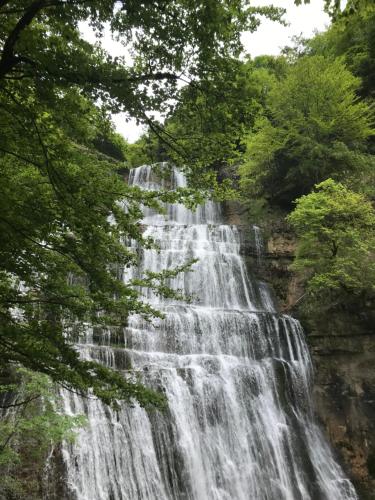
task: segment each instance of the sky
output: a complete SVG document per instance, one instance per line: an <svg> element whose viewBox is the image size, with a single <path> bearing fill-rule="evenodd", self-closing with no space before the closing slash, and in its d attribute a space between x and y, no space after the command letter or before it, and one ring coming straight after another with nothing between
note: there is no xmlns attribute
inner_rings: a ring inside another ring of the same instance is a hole
<svg viewBox="0 0 375 500"><path fill-rule="evenodd" d="M301 34L307 37L312 36L315 30L322 31L329 23L329 19L323 10L323 0L310 0L310 4L297 7L294 4L294 0L257 0L254 5L264 6L272 3L274 6L283 7L287 9L285 20L290 24L286 27L274 22L267 20L263 20L258 30L254 33L244 33L242 39L245 49L253 57L265 54L276 55L280 53L280 49L286 45L290 44L290 40L292 36ZM114 123L117 131L121 134L130 142L136 141L140 136L144 129L133 121L126 122L126 114L120 113L112 117ZM102 42L103 48L109 51L112 56L120 56L125 54L125 49L120 43L112 40L109 33L104 36ZM89 41L94 42L95 38L88 27L81 27L85 37Z"/></svg>
<svg viewBox="0 0 375 500"><path fill-rule="evenodd" d="M322 31L329 23L329 17L323 10L324 0L310 0L310 4L298 6L294 6L294 0L259 0L255 3L260 6L264 6L272 3L274 6L286 8L287 12L284 19L290 24L285 27L280 24L264 19L258 29L255 33L247 33L243 35L242 41L246 49L253 57L266 54L273 55L279 54L281 48L289 44L291 37L297 35L301 34L307 37L313 35L315 30Z"/></svg>

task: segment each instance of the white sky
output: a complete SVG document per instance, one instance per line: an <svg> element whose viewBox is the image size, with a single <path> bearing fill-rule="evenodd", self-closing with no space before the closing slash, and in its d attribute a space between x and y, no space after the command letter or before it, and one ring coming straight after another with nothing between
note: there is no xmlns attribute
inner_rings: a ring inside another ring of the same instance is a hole
<svg viewBox="0 0 375 500"><path fill-rule="evenodd" d="M294 4L294 0L259 0L253 4L264 6L272 3L275 6L287 8L285 19L290 25L286 27L268 20L263 20L258 30L254 33L245 33L242 38L246 51L250 53L252 57L265 54L277 55L282 47L289 44L292 36L301 34L307 37L312 35L315 30L322 31L329 23L329 19L323 10L323 0L310 0L310 4L297 7ZM121 113L112 117L114 123L117 131L121 134L130 142L134 142L139 138L143 131L142 127L136 125L135 121L126 122L125 115ZM126 55L126 50L120 43L112 40L109 33L102 40L103 47L113 56L117 56ZM88 28L82 26L81 28L84 33L85 38L94 43L95 38Z"/></svg>
<svg viewBox="0 0 375 500"><path fill-rule="evenodd" d="M288 10L284 17L290 26L283 26L279 24L265 19L255 33L247 33L243 35L242 40L246 49L253 57L266 54L272 55L276 55L280 53L280 49L289 44L290 38L293 36L302 34L307 37L312 36L315 30L322 31L329 23L329 17L323 10L324 0L310 0L310 4L298 6L294 6L294 0L259 0L255 3L260 6L264 6L272 3L275 7L282 7Z"/></svg>

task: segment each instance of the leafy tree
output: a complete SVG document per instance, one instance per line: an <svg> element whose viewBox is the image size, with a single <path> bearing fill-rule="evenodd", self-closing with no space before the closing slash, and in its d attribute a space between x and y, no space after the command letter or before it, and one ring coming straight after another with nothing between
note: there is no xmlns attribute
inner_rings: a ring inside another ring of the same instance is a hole
<svg viewBox="0 0 375 500"><path fill-rule="evenodd" d="M334 21L341 18L346 18L356 14L361 10L373 7L373 3L372 0L348 0L344 1L340 0L325 0L325 9Z"/></svg>
<svg viewBox="0 0 375 500"><path fill-rule="evenodd" d="M92 386L95 393L108 401L115 397L137 396L145 405L151 396L150 392L140 393L140 385L126 382L120 375L92 362L82 361L63 332L79 333L87 320L96 323L125 324L127 315L135 311L148 315L156 313L138 298L137 283L124 283L121 279L121 268L137 264L136 254L125 247L122 241L129 237L149 247L152 242L144 240L138 222L141 216L140 202L156 207L159 199L178 199L181 193L144 193L127 185L117 173L119 163L95 151L89 144L107 124L77 91L71 91L60 97L59 112L39 103L30 95L26 114L18 113L18 95L10 102L4 102L2 120L4 134L0 147L10 152L1 158L1 169L3 192L1 199L1 279L0 298L2 307L0 317L1 331L0 346L2 363L17 363L48 374L54 379L85 391ZM165 280L145 277L144 284L160 290ZM38 149L33 142L34 133L41 137ZM19 120L12 123L6 118L13 113ZM127 212L117 202L125 198ZM79 108L83 114L74 115Z"/></svg>
<svg viewBox="0 0 375 500"><path fill-rule="evenodd" d="M295 208L288 218L298 237L298 244L295 261L292 267L304 275L307 281L307 290L309 295L321 305L330 306L335 303L345 304L351 301L356 297L358 302L368 297L374 297L375 287L375 260L373 251L375 242L375 210L369 201L362 195L354 192L343 185L329 178L316 186L313 192L298 199Z"/></svg>
<svg viewBox="0 0 375 500"><path fill-rule="evenodd" d="M169 158L183 167L184 158L188 157L201 170L203 175L211 167L230 163L237 159L243 150L242 143L245 130L261 110L262 89L262 70L255 68L252 61L243 62L236 60L222 62L223 65L210 82L206 82L205 92L200 85L187 85L182 90L177 103L166 120L165 131L169 139L169 144L162 141L150 131L149 139L155 138L153 151L157 158L161 160ZM191 186L202 181L201 175L198 179L194 171L191 180Z"/></svg>
<svg viewBox="0 0 375 500"><path fill-rule="evenodd" d="M255 131L251 132L248 139L246 159L240 169L242 187L245 195L265 196L271 203L289 206L293 199L310 191L314 184L330 177L341 179L356 173L357 181L369 171L373 165L373 161L366 151L368 138L374 133L371 127L372 118L368 105L364 102L359 102L355 95L360 81L351 74L340 60L334 60L318 56L304 56L291 66L285 79L275 83L268 96L266 109L255 125Z"/></svg>
<svg viewBox="0 0 375 500"><path fill-rule="evenodd" d="M47 455L53 446L65 439L70 441L74 439L76 429L85 424L85 419L80 416L68 416L59 412L60 402L53 384L47 376L19 368L11 373L1 374L0 397L0 409L2 416L0 423L0 498L5 498L9 500L23 499L36 500L42 496L39 490L45 470Z"/></svg>
<svg viewBox="0 0 375 500"><path fill-rule="evenodd" d="M263 56L252 60L248 57L245 61L233 60L222 62L221 71L218 67L215 77L209 82L205 82L204 92L200 84L188 84L182 89L178 100L168 116L162 134L167 137L166 141L152 129L136 144L155 161L164 161L170 158L183 169L186 157L193 162L195 169L187 173L190 185L198 187L206 178L206 183L215 187L216 196L220 190L212 171L217 170L221 176L221 193L225 185L231 186L231 181L236 179L235 167L240 160L245 148L244 140L249 128L253 126L257 115L261 113L266 101L266 96L274 81L282 77L286 70L286 60L282 57ZM145 160L141 154L138 165ZM229 197L229 190L225 190L225 196Z"/></svg>
<svg viewBox="0 0 375 500"><path fill-rule="evenodd" d="M327 31L317 35L310 40L306 42L306 51L310 54L318 54L333 58L340 57L344 59L347 66L355 76L361 77L361 84L358 90L362 98L374 99L375 95L375 4L372 2L359 2L358 8L352 10L350 15L343 15L334 22Z"/></svg>
<svg viewBox="0 0 375 500"><path fill-rule="evenodd" d="M126 163L131 168L146 164L155 164L166 161L165 152L166 147L163 141L156 135L149 131L143 134L136 142L128 145L126 156Z"/></svg>
<svg viewBox="0 0 375 500"><path fill-rule="evenodd" d="M124 163L126 159L127 160L129 145L125 139L118 133L114 132L111 129L103 133L102 130L93 140L93 146L100 152L109 157Z"/></svg>
<svg viewBox="0 0 375 500"><path fill-rule="evenodd" d="M283 55L279 56L262 55L255 58L253 62L255 72L257 69L260 73L258 77L261 77L264 98L267 95L266 90L269 91L272 87L272 83L274 79L278 80L282 80L286 75L288 68L287 58ZM265 101L262 101L262 106L265 106Z"/></svg>
<svg viewBox="0 0 375 500"><path fill-rule="evenodd" d="M324 0L324 9L330 16L334 20L343 17L347 17L352 15L356 13L363 8L371 7L373 3L372 0ZM309 4L311 0L295 0L295 5L301 5L302 3Z"/></svg>
<svg viewBox="0 0 375 500"><path fill-rule="evenodd" d="M147 317L160 314L141 300L139 285L152 287L157 293L171 295L168 285L170 277L186 268L164 270L159 274L147 274L131 282L122 281L123 268L137 265L137 254L123 245L131 238L141 246L150 247L154 243L143 237L140 223L142 205L158 209L162 201L195 203L202 199L202 192L211 193L210 176L202 177L201 193L194 189L142 193L138 188L127 185L118 173L124 169L123 157L127 157L126 144L120 143L111 126L108 114L123 111L130 117L154 127L153 113L166 113L180 93L179 84L181 77L200 84L203 93L219 66L221 73L226 61L237 57L241 49L240 36L242 31L255 28L259 23L258 13L277 18L280 12L272 8L254 8L239 0L202 1L156 0L149 2L106 0L0 0L0 171L2 190L0 201L0 356L2 365L19 364L48 375L55 381L85 394L91 387L94 394L109 403L119 399L136 399L143 405L162 404L163 398L131 380L93 361L81 360L71 344L87 323L125 326L129 314L137 312ZM125 57L114 58L102 49L99 42L105 27L132 51L133 61L128 64ZM78 27L83 21L97 33L98 44L90 44L82 38ZM196 168L186 157L186 171ZM196 165L204 165L204 158L199 158Z"/></svg>
<svg viewBox="0 0 375 500"><path fill-rule="evenodd" d="M269 7L259 8L249 7L241 0L203 1L195 0L189 3L178 0L156 0L145 3L110 0L96 0L89 3L83 0L2 0L0 5L2 50L0 62L0 77L12 80L30 78L41 86L48 80L48 87L65 88L76 84L85 96L101 100L104 108L116 112L123 111L142 121L149 122L150 113L168 109L168 97L176 97L176 88L181 77L202 81L206 77L214 75L218 64L229 57L238 56L241 50L240 35L242 31L255 29L259 23L258 13L277 19L280 11ZM78 30L78 22L87 22L101 37L106 24L114 35L131 48L134 60L132 64L126 64L125 58L113 58L97 46L83 40Z"/></svg>

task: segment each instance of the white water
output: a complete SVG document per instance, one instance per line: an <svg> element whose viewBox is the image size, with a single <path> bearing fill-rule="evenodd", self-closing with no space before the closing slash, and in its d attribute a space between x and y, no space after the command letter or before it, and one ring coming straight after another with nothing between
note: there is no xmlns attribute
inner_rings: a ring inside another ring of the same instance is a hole
<svg viewBox="0 0 375 500"><path fill-rule="evenodd" d="M84 400L70 393L63 394L66 413L87 413L90 425L81 432L75 446L66 445L63 451L72 500L357 500L352 484L346 479L314 421L311 403L311 361L299 323L290 317L277 315L266 287L250 280L239 252L239 234L235 227L221 224L220 208L211 202L193 214L182 206L168 206L168 218L145 210L146 233L159 243L161 251L143 251L140 272L144 269L159 271L166 267L180 265L192 257L199 257L199 262L193 266L194 271L173 279L171 285L195 296L191 304L162 300L145 290L147 300L166 312L166 318L149 324L137 316L131 317L117 347L111 343L111 331L97 341L89 330L80 348L83 356L99 360L123 371L131 364L146 383L163 390L168 400L168 412L148 412L138 407L125 407L117 414L99 402ZM156 187L150 167L140 167L131 173L130 181L148 190ZM175 171L173 186L184 186L183 176ZM118 334L112 341L119 342Z"/></svg>
<svg viewBox="0 0 375 500"><path fill-rule="evenodd" d="M254 233L254 240L257 259L258 266L260 264L261 264L264 250L263 237L262 239L261 231L259 227L253 224L252 228Z"/></svg>

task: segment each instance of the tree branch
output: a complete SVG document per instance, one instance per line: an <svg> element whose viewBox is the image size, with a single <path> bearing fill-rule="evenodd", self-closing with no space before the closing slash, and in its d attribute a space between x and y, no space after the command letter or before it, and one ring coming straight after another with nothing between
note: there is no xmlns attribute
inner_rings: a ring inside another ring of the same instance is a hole
<svg viewBox="0 0 375 500"><path fill-rule="evenodd" d="M19 58L14 53L16 44L21 34L30 24L38 13L50 3L45 0L37 0L31 4L22 17L18 21L6 40L4 46L0 63L0 80L15 66L20 62Z"/></svg>
<svg viewBox="0 0 375 500"><path fill-rule="evenodd" d="M173 73L167 72L159 72L155 73L148 73L137 76L131 77L127 80L131 83L142 83L146 81L154 81L169 80L176 81L182 78L179 77L179 76ZM119 79L117 79L112 80L116 83L122 83L120 82L124 80Z"/></svg>
<svg viewBox="0 0 375 500"><path fill-rule="evenodd" d="M7 409L9 408L22 406L31 402L32 401L37 399L41 397L40 396L38 393L38 395L31 397L18 403L15 403L7 405L0 405L0 408L3 409Z"/></svg>
<svg viewBox="0 0 375 500"><path fill-rule="evenodd" d="M0 151L6 154L8 154L26 163L34 166L38 168L39 169L43 168L42 167L41 165L27 158L22 156L17 153L7 150L3 148L0 148Z"/></svg>
<svg viewBox="0 0 375 500"><path fill-rule="evenodd" d="M24 15L20 18L6 40L4 44L2 55L0 61L0 80L6 76L16 65L23 61L30 62L23 57L16 56L14 52L17 43L22 32L30 25L33 20L42 9L60 4L61 2L54 0L37 0L32 3L25 11ZM4 6L9 0L0 0L0 8Z"/></svg>

